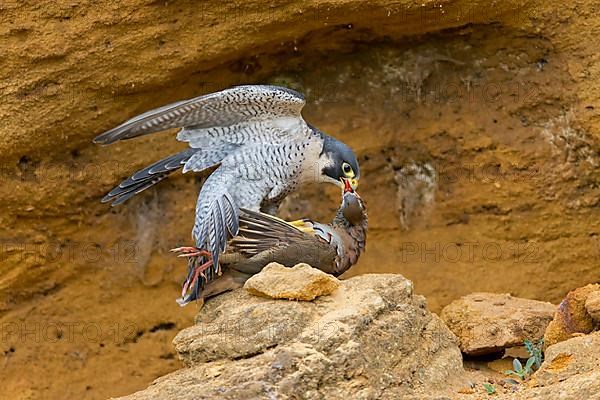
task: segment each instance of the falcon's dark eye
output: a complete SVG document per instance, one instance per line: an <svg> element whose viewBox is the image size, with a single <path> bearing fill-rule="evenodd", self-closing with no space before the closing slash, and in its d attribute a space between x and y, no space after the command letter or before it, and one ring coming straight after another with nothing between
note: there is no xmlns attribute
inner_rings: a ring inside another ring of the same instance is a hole
<svg viewBox="0 0 600 400"><path fill-rule="evenodd" d="M347 163L345 161L342 165L342 171L343 171L345 176L348 177L354 177L354 173L352 167Z"/></svg>

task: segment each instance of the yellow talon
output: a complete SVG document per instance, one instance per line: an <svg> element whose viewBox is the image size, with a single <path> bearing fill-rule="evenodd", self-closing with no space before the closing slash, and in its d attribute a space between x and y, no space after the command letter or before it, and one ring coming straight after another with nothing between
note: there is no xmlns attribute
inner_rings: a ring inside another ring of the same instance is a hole
<svg viewBox="0 0 600 400"><path fill-rule="evenodd" d="M305 222L305 221L301 219L299 220L292 221L286 222L291 225L299 228L304 227L306 223Z"/></svg>
<svg viewBox="0 0 600 400"><path fill-rule="evenodd" d="M306 233L310 234L314 234L314 230L310 224L307 224L305 220L297 220L293 221L288 221L290 222L285 221L290 225L293 226L299 230Z"/></svg>
<svg viewBox="0 0 600 400"><path fill-rule="evenodd" d="M305 233L312 234L316 233L312 227L304 226L302 227L296 227L296 228Z"/></svg>
<svg viewBox="0 0 600 400"><path fill-rule="evenodd" d="M292 221L287 221L278 217L274 216L270 216L276 219L289 225L290 225L303 232L311 234L314 234L314 230L311 226L307 224L305 220L301 219Z"/></svg>

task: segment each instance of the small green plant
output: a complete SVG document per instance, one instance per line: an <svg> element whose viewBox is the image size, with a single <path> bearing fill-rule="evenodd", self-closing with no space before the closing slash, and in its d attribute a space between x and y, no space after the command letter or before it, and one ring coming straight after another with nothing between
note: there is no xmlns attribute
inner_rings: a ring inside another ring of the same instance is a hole
<svg viewBox="0 0 600 400"><path fill-rule="evenodd" d="M524 345L527 351L530 355L530 358L533 358L536 369L540 368L543 361L543 351L542 351L544 343L544 339L542 338L536 343L530 340L525 340Z"/></svg>
<svg viewBox="0 0 600 400"><path fill-rule="evenodd" d="M521 380L525 380L533 371L539 369L543 361L543 354L542 350L543 346L543 338L536 343L530 340L525 340L524 343L526 349L530 356L527 360L524 367L518 358L513 359L513 370L508 370L504 372L508 375L513 375L518 376Z"/></svg>
<svg viewBox="0 0 600 400"><path fill-rule="evenodd" d="M496 393L496 389L495 388L492 384L488 383L483 383L483 386L486 391L488 395L492 395L492 394Z"/></svg>
<svg viewBox="0 0 600 400"><path fill-rule="evenodd" d="M518 376L521 380L525 380L526 377L531 374L533 365L535 361L533 358L529 358L525 366L523 366L519 359L515 358L513 361L513 370L508 370L504 372L508 375L513 375Z"/></svg>

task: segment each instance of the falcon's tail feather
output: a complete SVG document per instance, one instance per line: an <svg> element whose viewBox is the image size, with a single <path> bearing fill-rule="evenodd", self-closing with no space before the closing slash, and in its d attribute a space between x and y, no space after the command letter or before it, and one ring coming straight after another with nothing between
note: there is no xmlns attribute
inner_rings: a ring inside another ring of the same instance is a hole
<svg viewBox="0 0 600 400"><path fill-rule="evenodd" d="M120 204L137 194L163 180L171 173L178 169L182 168L184 164L199 150L190 148L161 160L137 172L122 182L116 187L111 190L102 200L102 202L112 202L112 207Z"/></svg>

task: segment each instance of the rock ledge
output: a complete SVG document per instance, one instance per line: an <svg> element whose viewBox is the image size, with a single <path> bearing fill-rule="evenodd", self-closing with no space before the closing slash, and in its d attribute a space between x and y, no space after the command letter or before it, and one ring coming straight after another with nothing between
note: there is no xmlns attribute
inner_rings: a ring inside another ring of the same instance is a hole
<svg viewBox="0 0 600 400"><path fill-rule="evenodd" d="M368 399L418 396L462 384L456 381L462 374L462 358L455 337L437 316L428 311L424 297L413 294L413 284L398 274L361 275L341 282L340 287L330 296L319 297L311 302L291 302L252 296L245 290L235 290L208 301L197 317L196 325L183 330L173 340L180 357L188 367L158 379L147 389L131 395L125 399L203 399L214 398L237 399L297 398L310 399L340 399L345 398Z"/></svg>

